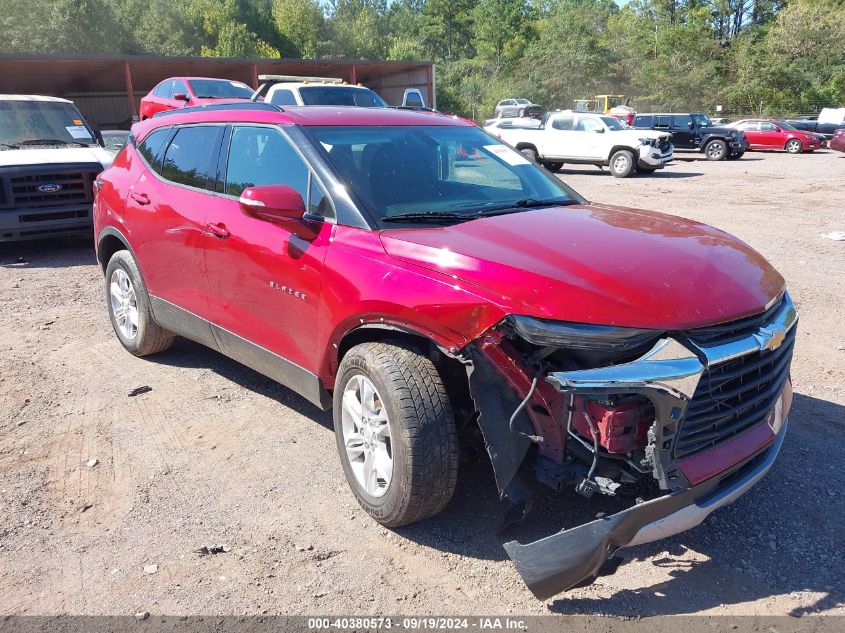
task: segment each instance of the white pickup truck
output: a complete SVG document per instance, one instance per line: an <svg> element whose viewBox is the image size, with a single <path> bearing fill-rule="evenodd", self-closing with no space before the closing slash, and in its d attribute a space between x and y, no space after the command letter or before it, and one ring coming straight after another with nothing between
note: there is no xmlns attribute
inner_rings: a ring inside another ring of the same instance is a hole
<svg viewBox="0 0 845 633"><path fill-rule="evenodd" d="M673 147L669 133L629 128L613 117L599 114L571 111L554 111L546 114L541 121L509 119L495 120L483 129L503 140L552 171L557 171L566 163L607 166L615 177L627 177L636 173L649 174L661 168L673 159Z"/></svg>
<svg viewBox="0 0 845 633"><path fill-rule="evenodd" d="M88 124L72 102L54 97L23 95L0 95L0 242L64 236L77 234L90 235L92 230L93 182L97 174L110 165L114 155L101 146L102 140Z"/></svg>

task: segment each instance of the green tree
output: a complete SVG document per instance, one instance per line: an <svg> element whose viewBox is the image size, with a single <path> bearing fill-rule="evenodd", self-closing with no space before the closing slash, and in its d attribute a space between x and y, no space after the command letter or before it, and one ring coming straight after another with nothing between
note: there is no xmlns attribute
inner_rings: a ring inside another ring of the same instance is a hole
<svg viewBox="0 0 845 633"><path fill-rule="evenodd" d="M291 45L291 50L285 52L293 56L308 58L316 57L319 52L320 38L325 26L324 16L316 0L276 0L272 7L272 16L278 32L287 38Z"/></svg>

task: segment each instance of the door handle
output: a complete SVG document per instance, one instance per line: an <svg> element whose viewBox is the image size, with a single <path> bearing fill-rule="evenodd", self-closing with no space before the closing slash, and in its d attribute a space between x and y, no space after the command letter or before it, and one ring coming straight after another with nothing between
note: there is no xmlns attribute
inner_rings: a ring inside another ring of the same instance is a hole
<svg viewBox="0 0 845 633"><path fill-rule="evenodd" d="M132 192L130 195L135 202L142 206L150 204L150 200L147 194L142 193Z"/></svg>
<svg viewBox="0 0 845 633"><path fill-rule="evenodd" d="M206 229L205 233L208 235L213 236L219 239L227 239L230 235L230 233L222 223L215 224L213 223L206 224Z"/></svg>

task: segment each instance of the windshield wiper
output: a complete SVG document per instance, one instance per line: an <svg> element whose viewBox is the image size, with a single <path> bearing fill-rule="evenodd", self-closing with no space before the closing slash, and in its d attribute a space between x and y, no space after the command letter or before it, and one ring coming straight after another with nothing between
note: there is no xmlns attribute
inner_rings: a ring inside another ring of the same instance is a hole
<svg viewBox="0 0 845 633"><path fill-rule="evenodd" d="M426 211L428 212L416 212L393 215L381 218L383 222L428 222L451 221L465 221L469 219L473 219L474 216L465 214L445 212Z"/></svg>
<svg viewBox="0 0 845 633"><path fill-rule="evenodd" d="M77 141L69 141L62 139L27 139L19 142L19 146L28 145L76 145L84 147L88 147L88 144Z"/></svg>
<svg viewBox="0 0 845 633"><path fill-rule="evenodd" d="M544 207L557 206L569 206L579 204L578 201L570 199L539 199L527 198L508 203L486 208L476 212L472 217L481 217L501 214L518 212L523 209Z"/></svg>

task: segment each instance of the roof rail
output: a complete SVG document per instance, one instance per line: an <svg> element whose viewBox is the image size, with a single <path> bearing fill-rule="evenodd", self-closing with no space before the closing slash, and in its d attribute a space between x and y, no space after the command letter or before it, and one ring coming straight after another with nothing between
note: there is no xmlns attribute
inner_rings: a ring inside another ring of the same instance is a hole
<svg viewBox="0 0 845 633"><path fill-rule="evenodd" d="M152 118L157 118L184 113L230 110L245 110L262 111L285 112L281 106L263 102L256 102L250 101L242 103L235 103L213 104L189 107L179 109L162 111L155 114Z"/></svg>

